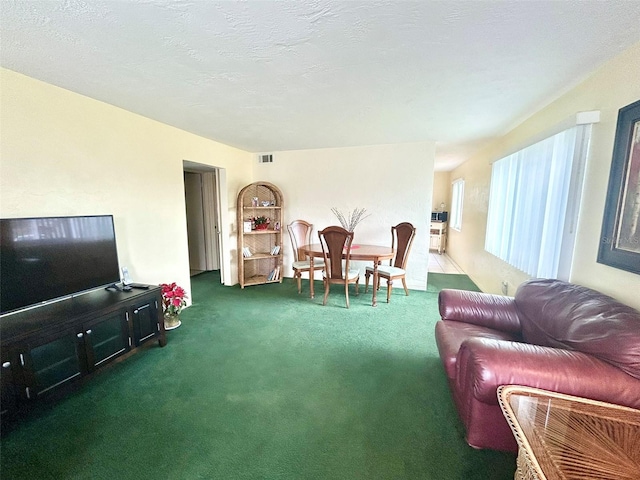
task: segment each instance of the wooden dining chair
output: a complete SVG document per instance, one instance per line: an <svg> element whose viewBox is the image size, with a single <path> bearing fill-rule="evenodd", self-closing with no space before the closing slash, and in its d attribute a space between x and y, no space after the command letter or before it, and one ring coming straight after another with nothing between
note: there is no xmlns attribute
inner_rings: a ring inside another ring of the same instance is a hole
<svg viewBox="0 0 640 480"><path fill-rule="evenodd" d="M378 290L380 286L380 278L385 278L387 281L387 303L389 303L393 284L393 280L401 279L404 287L405 293L408 297L409 293L406 283L405 272L408 257L415 234L416 229L410 222L403 222L395 226L391 227L392 241L392 248L395 249L395 255L388 266L382 265L378 265L378 278L377 285L372 286ZM369 284L369 278L374 272L373 267L366 267L365 274L365 293L367 292Z"/></svg>
<svg viewBox="0 0 640 480"><path fill-rule="evenodd" d="M298 293L301 293L301 281L302 273L306 272L310 272L310 259L302 252L301 247L311 243L311 236L313 229L313 225L303 220L295 220L287 226L291 242L294 259L292 266L294 273L293 279L297 281ZM319 259L314 262L314 270L324 270L324 261ZM312 277L309 282L313 282Z"/></svg>
<svg viewBox="0 0 640 480"><path fill-rule="evenodd" d="M323 274L323 281L325 290L323 304L326 305L330 287L331 284L344 284L346 301L346 307L349 308L349 284L354 283L355 287L356 295L358 294L359 270L350 268L350 251L354 233L338 226L330 226L318 232L323 252L325 267Z"/></svg>

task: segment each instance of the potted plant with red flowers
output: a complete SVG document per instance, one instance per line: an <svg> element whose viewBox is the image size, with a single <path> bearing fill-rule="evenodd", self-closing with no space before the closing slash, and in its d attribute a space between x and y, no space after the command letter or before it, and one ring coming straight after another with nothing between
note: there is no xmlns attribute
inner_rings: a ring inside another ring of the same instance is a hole
<svg viewBox="0 0 640 480"><path fill-rule="evenodd" d="M174 282L170 284L162 284L160 285L162 292L162 300L164 315L165 330L175 329L181 325L179 315L183 307L186 306L186 300L187 296L185 291Z"/></svg>
<svg viewBox="0 0 640 480"><path fill-rule="evenodd" d="M264 230L268 229L270 223L270 219L268 217L262 216L257 216L252 219L256 230Z"/></svg>

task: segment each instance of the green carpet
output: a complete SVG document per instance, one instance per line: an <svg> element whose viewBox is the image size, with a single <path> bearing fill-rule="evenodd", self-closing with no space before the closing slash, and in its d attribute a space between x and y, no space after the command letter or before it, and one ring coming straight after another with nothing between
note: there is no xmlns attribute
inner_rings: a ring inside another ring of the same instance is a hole
<svg viewBox="0 0 640 480"><path fill-rule="evenodd" d="M471 291L481 291L468 276L463 274L452 274L430 273L428 275L428 282L427 291L430 292L436 293L443 289L459 289Z"/></svg>
<svg viewBox="0 0 640 480"><path fill-rule="evenodd" d="M182 327L169 332L166 348L155 345L108 368L78 391L50 408L41 409L1 440L1 479L410 479L512 479L516 462L512 454L475 450L465 444L462 429L453 406L435 344L433 331L437 316L437 293L414 291L406 298L401 287L393 292L391 303L370 307L370 294L351 295L351 309L344 308L344 296L339 287L333 288L326 307L321 306L322 298L308 299L308 283L300 296L293 281L246 288L220 286L218 273L201 274L193 279L193 306L182 313ZM457 283L454 275L448 282L463 288L468 285L468 277Z"/></svg>

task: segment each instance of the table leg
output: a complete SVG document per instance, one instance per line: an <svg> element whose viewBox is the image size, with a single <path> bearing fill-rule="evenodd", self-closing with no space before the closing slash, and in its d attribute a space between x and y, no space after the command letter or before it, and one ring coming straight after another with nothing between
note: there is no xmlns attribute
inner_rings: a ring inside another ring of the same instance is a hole
<svg viewBox="0 0 640 480"><path fill-rule="evenodd" d="M310 298L314 299L314 257L310 255L309 257L310 261L309 279L310 283Z"/></svg>
<svg viewBox="0 0 640 480"><path fill-rule="evenodd" d="M373 275L373 287L372 302L372 306L375 307L377 306L377 293L378 271L378 262L374 260Z"/></svg>

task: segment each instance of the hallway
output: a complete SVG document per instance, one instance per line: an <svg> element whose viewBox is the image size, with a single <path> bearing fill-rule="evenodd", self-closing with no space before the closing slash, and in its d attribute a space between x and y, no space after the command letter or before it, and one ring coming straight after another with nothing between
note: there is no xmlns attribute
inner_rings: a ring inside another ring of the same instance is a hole
<svg viewBox="0 0 640 480"><path fill-rule="evenodd" d="M430 251L429 256L428 272L433 273L458 274L463 274L465 273L446 253L441 255Z"/></svg>

